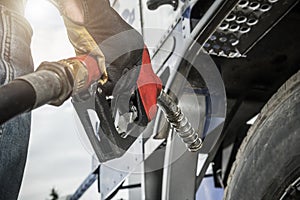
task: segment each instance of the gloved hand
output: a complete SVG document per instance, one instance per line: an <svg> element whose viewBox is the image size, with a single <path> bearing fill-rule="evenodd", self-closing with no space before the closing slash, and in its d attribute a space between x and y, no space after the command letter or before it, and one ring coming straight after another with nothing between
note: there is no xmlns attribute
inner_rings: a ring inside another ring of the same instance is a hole
<svg viewBox="0 0 300 200"><path fill-rule="evenodd" d="M143 37L129 25L116 13L107 0L51 0L59 9L64 19L70 41L74 47L77 56L88 55L96 59L99 69L102 74L99 80L99 84L102 89L104 94L108 96L112 94L116 99L125 99L131 97L136 90L136 95L142 112L146 113L147 121L151 120L156 112L156 100L161 88L161 82L153 72L151 66L149 55L147 50L144 46ZM118 102L116 106L121 106Z"/></svg>

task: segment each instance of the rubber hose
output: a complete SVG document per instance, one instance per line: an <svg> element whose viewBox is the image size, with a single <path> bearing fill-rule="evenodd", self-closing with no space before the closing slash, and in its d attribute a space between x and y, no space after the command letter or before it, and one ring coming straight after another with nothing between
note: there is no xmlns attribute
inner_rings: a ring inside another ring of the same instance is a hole
<svg viewBox="0 0 300 200"><path fill-rule="evenodd" d="M15 80L1 87L0 88L0 125L19 114L26 112L31 110L35 103L36 97L35 91L31 85L25 81L21 80Z"/></svg>

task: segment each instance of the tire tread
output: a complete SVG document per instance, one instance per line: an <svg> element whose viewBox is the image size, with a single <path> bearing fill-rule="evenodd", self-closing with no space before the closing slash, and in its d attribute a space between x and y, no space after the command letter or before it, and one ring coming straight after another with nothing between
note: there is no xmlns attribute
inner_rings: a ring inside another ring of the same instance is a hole
<svg viewBox="0 0 300 200"><path fill-rule="evenodd" d="M231 183L236 171L237 167L242 161L243 156L249 144L249 142L255 134L257 129L259 128L261 124L263 124L266 119L273 113L277 106L279 106L281 101L282 102L288 99L292 94L296 87L300 88L300 71L298 71L298 72L288 79L278 90L270 99L262 109L260 113L254 123L250 128L239 149L236 156L236 159L233 164L229 175L227 181L227 187L225 188L224 195L224 199L228 199L228 195L229 189L232 185Z"/></svg>

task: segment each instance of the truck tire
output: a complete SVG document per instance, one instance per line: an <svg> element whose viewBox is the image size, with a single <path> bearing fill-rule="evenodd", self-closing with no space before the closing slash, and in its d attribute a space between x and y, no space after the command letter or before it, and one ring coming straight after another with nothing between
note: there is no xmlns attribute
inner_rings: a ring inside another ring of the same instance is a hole
<svg viewBox="0 0 300 200"><path fill-rule="evenodd" d="M242 144L237 154L236 160L233 165L227 183L227 188L225 189L224 200L231 200L300 200L300 71L297 73L293 76L278 90L264 107L256 121L249 130L247 135Z"/></svg>

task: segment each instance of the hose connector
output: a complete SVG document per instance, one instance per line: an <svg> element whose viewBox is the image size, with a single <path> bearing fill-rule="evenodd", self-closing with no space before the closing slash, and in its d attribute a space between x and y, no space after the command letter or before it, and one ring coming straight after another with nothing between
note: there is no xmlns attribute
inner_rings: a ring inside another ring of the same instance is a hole
<svg viewBox="0 0 300 200"><path fill-rule="evenodd" d="M189 122L187 118L179 107L170 96L163 91L162 91L159 96L157 100L158 105L161 107L166 117L172 128L174 128L176 132L180 137L182 140L186 145L189 151L194 152L198 151L202 146L202 141L198 134L192 126L190 122Z"/></svg>
<svg viewBox="0 0 300 200"><path fill-rule="evenodd" d="M42 62L38 68L36 72L17 78L19 80L25 81L31 85L34 90L36 98L35 104L32 109L36 108L45 104L48 103L52 105L59 106L67 99L72 95L79 93L88 89L93 83L97 83L101 77L102 73L99 68L95 58L88 55L84 55L71 58L61 60L57 62Z"/></svg>

